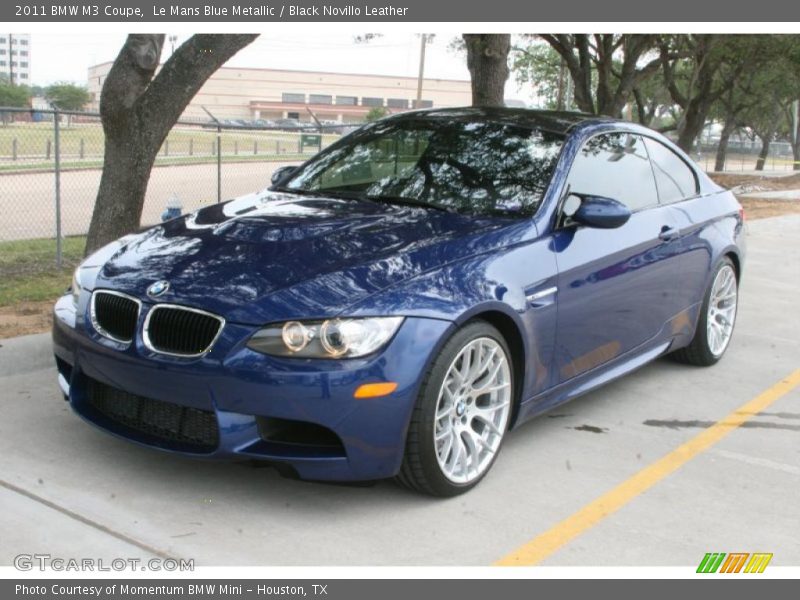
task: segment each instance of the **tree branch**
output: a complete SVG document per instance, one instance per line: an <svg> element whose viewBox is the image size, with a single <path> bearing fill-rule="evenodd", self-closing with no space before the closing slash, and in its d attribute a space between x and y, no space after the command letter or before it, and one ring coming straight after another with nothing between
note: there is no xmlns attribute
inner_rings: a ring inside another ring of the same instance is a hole
<svg viewBox="0 0 800 600"><path fill-rule="evenodd" d="M141 97L139 104L136 108L137 118L165 124L169 127L177 121L187 105L205 83L209 77L234 55L257 38L257 34L234 34L228 35L196 34L179 47L164 64L160 72L151 82L146 94ZM155 133L155 128L151 127L147 128Z"/></svg>

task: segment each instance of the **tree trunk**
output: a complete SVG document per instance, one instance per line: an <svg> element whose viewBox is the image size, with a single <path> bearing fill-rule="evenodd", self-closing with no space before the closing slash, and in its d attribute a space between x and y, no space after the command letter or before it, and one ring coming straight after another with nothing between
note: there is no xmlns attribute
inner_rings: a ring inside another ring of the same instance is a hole
<svg viewBox="0 0 800 600"><path fill-rule="evenodd" d="M632 93L636 109L638 122L646 127L650 127L656 115L656 112L658 108L658 102L651 100L649 104L637 87L632 90Z"/></svg>
<svg viewBox="0 0 800 600"><path fill-rule="evenodd" d="M556 109L559 111L565 110L566 102L565 103L566 93L566 65L562 57L560 61L558 80L557 102Z"/></svg>
<svg viewBox="0 0 800 600"><path fill-rule="evenodd" d="M159 149L159 147L138 136L135 131L124 129L117 133L106 135L103 171L90 227L87 243L87 254L107 243L138 229L151 170Z"/></svg>
<svg viewBox="0 0 800 600"><path fill-rule="evenodd" d="M730 137L736 126L735 121L731 118L727 118L721 132L719 143L716 154L715 165L714 170L718 172L724 171L727 149Z"/></svg>
<svg viewBox="0 0 800 600"><path fill-rule="evenodd" d="M771 143L771 134L766 136L759 136L762 143L761 149L759 153L755 168L756 171L763 171L765 166L766 161L768 156Z"/></svg>
<svg viewBox="0 0 800 600"><path fill-rule="evenodd" d="M789 130L788 141L792 149L793 161L792 169L796 171L800 171L800 108L797 104L800 100L795 99L788 107L786 116L789 124Z"/></svg>
<svg viewBox="0 0 800 600"><path fill-rule="evenodd" d="M677 144L685 152L690 153L696 140L702 132L705 125L705 120L707 112L698 101L691 100L684 113L682 123L682 127L679 127L679 134Z"/></svg>
<svg viewBox="0 0 800 600"><path fill-rule="evenodd" d="M148 181L157 154L165 138L195 94L213 73L239 50L253 41L257 35L209 34L194 35L175 51L156 76L164 35L133 34L129 36L106 78L101 94L100 113L106 139L103 170L87 239L86 254L139 227Z"/></svg>
<svg viewBox="0 0 800 600"><path fill-rule="evenodd" d="M510 48L510 34L463 34L467 50L467 65L471 76L472 98L472 106L504 106L504 91L509 72L507 61Z"/></svg>

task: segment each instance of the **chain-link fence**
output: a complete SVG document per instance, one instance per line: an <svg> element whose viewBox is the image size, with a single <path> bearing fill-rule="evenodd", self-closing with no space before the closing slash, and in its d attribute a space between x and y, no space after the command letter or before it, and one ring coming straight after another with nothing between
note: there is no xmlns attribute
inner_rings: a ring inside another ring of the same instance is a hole
<svg viewBox="0 0 800 600"><path fill-rule="evenodd" d="M743 138L729 140L726 150L722 171L729 172L747 172L756 170L759 156L762 149L761 141ZM774 141L770 144L768 153L764 161L763 170L768 171L791 171L796 170L792 146L787 142ZM719 147L719 139L706 138L700 140L696 145L692 155L696 162L706 171L715 171L717 154Z"/></svg>
<svg viewBox="0 0 800 600"><path fill-rule="evenodd" d="M59 237L84 235L88 229L101 176L104 148L104 137L99 115L94 113L0 108L0 243L13 240L52 239L54 255L60 251ZM161 148L150 177L142 217L142 226L158 223L169 201L177 202L185 212L261 189L268 185L273 171L282 165L299 163L338 139L344 126L304 127L289 129L238 126L212 122L206 123L179 122L172 129Z"/></svg>
<svg viewBox="0 0 800 600"><path fill-rule="evenodd" d="M61 238L68 236L78 236L87 233L101 176L104 139L99 114L60 111L0 108L0 243L15 240L52 239L54 256L60 264ZM157 224L169 201L177 202L184 212L267 187L273 170L283 165L298 163L339 138L344 127L329 126L286 129L228 125L212 121L204 123L178 122L168 135L157 158L148 184L141 225ZM755 141L736 139L729 143L724 170L733 172L754 171L761 146ZM772 144L764 166L766 170L789 171L794 168L790 144L776 142ZM717 147L716 139L702 139L692 154L702 168L714 170Z"/></svg>

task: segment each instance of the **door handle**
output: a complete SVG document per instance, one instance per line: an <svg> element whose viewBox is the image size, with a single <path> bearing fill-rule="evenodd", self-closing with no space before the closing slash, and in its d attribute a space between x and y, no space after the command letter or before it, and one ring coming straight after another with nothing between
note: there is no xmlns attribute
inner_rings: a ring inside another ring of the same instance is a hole
<svg viewBox="0 0 800 600"><path fill-rule="evenodd" d="M676 228L666 225L664 225L661 229L658 237L663 241L670 241L678 236L678 231Z"/></svg>

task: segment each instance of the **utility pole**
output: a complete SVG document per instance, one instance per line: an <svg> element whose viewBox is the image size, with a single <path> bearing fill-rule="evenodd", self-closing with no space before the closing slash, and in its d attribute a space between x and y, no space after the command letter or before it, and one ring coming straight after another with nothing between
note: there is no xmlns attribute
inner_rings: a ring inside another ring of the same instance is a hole
<svg viewBox="0 0 800 600"><path fill-rule="evenodd" d="M217 129L216 143L217 165L217 203L221 203L221 190L222 162L221 131L222 131L222 124L206 107L201 105L202 110L209 116L216 125Z"/></svg>
<svg viewBox="0 0 800 600"><path fill-rule="evenodd" d="M60 152L60 109L55 103L49 102L53 110L54 124L54 174L55 178L54 182L55 202L56 228L56 260L57 268L61 270L62 264L62 225L61 202L61 182L60 177L61 173Z"/></svg>
<svg viewBox="0 0 800 600"><path fill-rule="evenodd" d="M428 34L421 34L421 38L420 57L418 78L416 102L415 108L421 108L422 92L423 87L424 71L426 48L428 41Z"/></svg>
<svg viewBox="0 0 800 600"><path fill-rule="evenodd" d="M13 57L12 40L13 34L9 34L8 40L9 50L8 48L9 62L9 81L10 85L14 86L14 74L13 67L14 61Z"/></svg>
<svg viewBox="0 0 800 600"><path fill-rule="evenodd" d="M168 38L169 43L170 41L171 47L171 54L174 54L175 49L175 45L177 41L178 37L177 35L169 35Z"/></svg>

